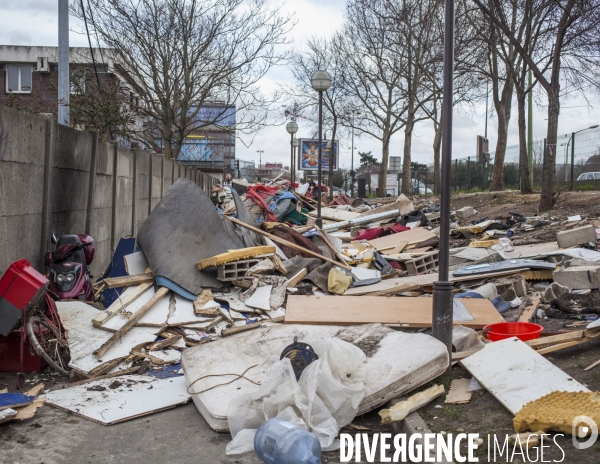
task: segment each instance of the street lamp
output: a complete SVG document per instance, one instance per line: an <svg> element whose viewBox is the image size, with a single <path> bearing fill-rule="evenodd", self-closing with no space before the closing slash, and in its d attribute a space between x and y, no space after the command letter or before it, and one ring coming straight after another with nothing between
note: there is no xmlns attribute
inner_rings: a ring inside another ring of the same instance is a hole
<svg viewBox="0 0 600 464"><path fill-rule="evenodd" d="M489 79L485 78L487 77L482 75L478 75L477 80L481 81L485 79L486 79L486 109L485 126L485 134L484 136L487 140L488 132L488 115L489 95Z"/></svg>
<svg viewBox="0 0 600 464"><path fill-rule="evenodd" d="M575 142L575 135L583 131L593 129L600 127L599 125L592 125L592 126L582 129L576 132L573 132L567 144L571 143L571 162L570 185L570 191L573 191L574 181L574 164Z"/></svg>
<svg viewBox="0 0 600 464"><path fill-rule="evenodd" d="M260 174L261 167L261 164L262 154L265 152L262 150L257 150L257 152L259 155L259 168L258 166L259 173L258 177L260 182L261 177Z"/></svg>
<svg viewBox="0 0 600 464"><path fill-rule="evenodd" d="M294 165L294 144L293 146L294 138L294 134L298 131L298 127L297 123L292 119L286 126L287 131L291 137L290 141L291 155L290 174L291 184L290 191L293 190L294 186L293 165Z"/></svg>
<svg viewBox="0 0 600 464"><path fill-rule="evenodd" d="M453 291L453 283L449 281L449 255L451 175L452 151L453 93L454 47L455 0L445 0L444 17L443 84L442 124L441 183L440 222L439 267L438 281L434 282L433 291L432 335L445 344L448 351L448 364L446 374L451 374L452 360Z"/></svg>
<svg viewBox="0 0 600 464"><path fill-rule="evenodd" d="M348 110L346 110L346 115L352 115L352 126L351 161L351 198L353 197L354 193L354 182L355 174L353 165L354 155L354 115L359 115L362 113L358 110L354 111Z"/></svg>
<svg viewBox="0 0 600 464"><path fill-rule="evenodd" d="M322 186L321 187L322 179L322 120L323 116L322 111L322 95L331 85L332 79L328 72L323 70L318 70L311 76L311 85L319 94L319 125L318 130L319 134L318 143L318 176L317 211L317 219L316 221L317 227L322 228L321 208Z"/></svg>
<svg viewBox="0 0 600 464"><path fill-rule="evenodd" d="M292 185L292 189L295 183L295 175L296 171L295 158L295 154L296 150L299 145L299 140L295 137L294 136L292 143L292 168L291 173Z"/></svg>

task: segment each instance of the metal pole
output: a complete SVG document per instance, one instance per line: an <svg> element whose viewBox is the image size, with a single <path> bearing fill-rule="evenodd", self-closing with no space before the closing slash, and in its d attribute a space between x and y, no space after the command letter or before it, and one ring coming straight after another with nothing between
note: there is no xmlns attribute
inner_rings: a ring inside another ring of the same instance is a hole
<svg viewBox="0 0 600 464"><path fill-rule="evenodd" d="M485 130L485 137L487 140L488 134L488 115L489 95L489 79L487 79L486 82L486 111Z"/></svg>
<svg viewBox="0 0 600 464"><path fill-rule="evenodd" d="M296 167L295 167L296 147L292 146L292 166L291 170L292 176L292 189L294 189L295 183Z"/></svg>
<svg viewBox="0 0 600 464"><path fill-rule="evenodd" d="M574 183L574 162L575 142L575 132L572 133L571 142L571 162L570 183L570 191L573 191Z"/></svg>
<svg viewBox="0 0 600 464"><path fill-rule="evenodd" d="M467 182L468 192L470 192L470 156L468 156L467 163L467 170L468 168L467 177Z"/></svg>
<svg viewBox="0 0 600 464"><path fill-rule="evenodd" d="M293 166L294 162L294 148L293 144L294 134L290 134L291 139L290 140L291 155L290 170L290 178L291 182L290 191L293 190L294 186Z"/></svg>
<svg viewBox="0 0 600 464"><path fill-rule="evenodd" d="M70 121L69 108L70 87L69 74L69 0L58 0L58 123L64 125L69 125Z"/></svg>
<svg viewBox="0 0 600 464"><path fill-rule="evenodd" d="M319 125L318 132L319 130L318 147L318 181L317 186L318 190L317 197L317 216L316 223L319 228L322 228L321 207L321 198L322 194L321 190L322 174L322 91L319 91Z"/></svg>
<svg viewBox="0 0 600 464"><path fill-rule="evenodd" d="M352 113L352 129L351 158L351 198L353 198L354 194L354 169L353 165L354 155L354 110Z"/></svg>
<svg viewBox="0 0 600 464"><path fill-rule="evenodd" d="M454 190L457 191L458 189L457 176L458 178L458 160L459 159L455 160L455 174L454 179L455 177L454 186Z"/></svg>
<svg viewBox="0 0 600 464"><path fill-rule="evenodd" d="M453 93L454 50L454 26L455 0L445 0L444 43L444 74L443 78L442 131L442 159L440 217L439 272L439 281L434 282L433 293L432 335L446 345L449 358L447 374L451 373L452 345L453 298L453 284L448 281L449 275L449 250L451 177L452 141Z"/></svg>
<svg viewBox="0 0 600 464"><path fill-rule="evenodd" d="M533 188L533 109L532 111L533 103L533 99L531 85L532 87L532 72L530 68L529 73L529 83L530 91L528 95L528 121L527 125L528 131L528 159L529 177L530 187Z"/></svg>

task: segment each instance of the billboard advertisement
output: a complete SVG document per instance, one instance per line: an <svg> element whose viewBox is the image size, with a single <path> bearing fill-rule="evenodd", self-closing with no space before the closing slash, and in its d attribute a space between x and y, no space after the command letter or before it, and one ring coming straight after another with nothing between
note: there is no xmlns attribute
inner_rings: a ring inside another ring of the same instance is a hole
<svg viewBox="0 0 600 464"><path fill-rule="evenodd" d="M300 139L299 143L298 170L314 171L318 171L318 140L308 139ZM328 171L331 154L331 149L327 147L328 141L324 140L322 142L322 171ZM333 146L333 170L337 172L339 161L339 141L336 140Z"/></svg>

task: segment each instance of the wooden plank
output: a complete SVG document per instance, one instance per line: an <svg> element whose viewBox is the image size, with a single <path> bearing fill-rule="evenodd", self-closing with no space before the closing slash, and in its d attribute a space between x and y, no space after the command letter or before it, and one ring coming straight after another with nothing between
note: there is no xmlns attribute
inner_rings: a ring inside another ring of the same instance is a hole
<svg viewBox="0 0 600 464"><path fill-rule="evenodd" d="M228 263L251 258L262 255L270 255L275 254L276 250L274 246L257 246L255 247L243 248L236 250L229 250L228 252L224 253L200 260L196 265L196 268L200 271L209 268Z"/></svg>
<svg viewBox="0 0 600 464"><path fill-rule="evenodd" d="M437 236L425 228L419 228L393 234L368 241L368 243L376 249L384 249L390 246L396 246L404 242L408 242L408 246L416 244Z"/></svg>
<svg viewBox="0 0 600 464"><path fill-rule="evenodd" d="M301 269L301 270L288 280L286 287L289 288L295 287L307 274L308 272L306 268Z"/></svg>
<svg viewBox="0 0 600 464"><path fill-rule="evenodd" d="M251 324L247 324L240 326L234 327L227 329L222 330L221 335L222 337L226 337L257 328L261 326L261 322L256 322Z"/></svg>
<svg viewBox="0 0 600 464"><path fill-rule="evenodd" d="M348 270L352 270L350 266L346 264L342 264L332 259L326 257L321 254L314 252L289 241L280 238L276 236L264 231L260 229L247 224L235 218L229 218L229 220L242 227L253 231L270 239L274 242L282 244L315 257L321 259Z"/></svg>
<svg viewBox="0 0 600 464"><path fill-rule="evenodd" d="M565 333L551 336L543 337L537 339L526 341L525 343L534 348L543 346L547 345L551 345L577 340L581 340L584 336L584 331L570 331Z"/></svg>
<svg viewBox="0 0 600 464"><path fill-rule="evenodd" d="M315 228L319 231L321 237L341 263L346 264L346 261L343 256L335 247L328 236L328 234L318 227Z"/></svg>
<svg viewBox="0 0 600 464"><path fill-rule="evenodd" d="M530 304L526 305L523 311L517 320L519 322L528 322L532 317L535 312L536 311L540 301L540 297L538 296L536 297L531 297Z"/></svg>
<svg viewBox="0 0 600 464"><path fill-rule="evenodd" d="M133 374L137 372L142 366L134 366L129 368L118 371L100 376L90 378L75 382L67 384L66 388L72 387L85 384L96 380L100 380L104 379L117 377L123 375Z"/></svg>
<svg viewBox="0 0 600 464"><path fill-rule="evenodd" d="M523 342L514 337L509 339L487 344L481 351L461 361L464 367L497 399L514 415L528 402L536 400L554 391L589 391L588 389L553 364Z"/></svg>
<svg viewBox="0 0 600 464"><path fill-rule="evenodd" d="M126 287L148 283L154 283L154 277L151 273L147 273L143 274L127 276L108 278L104 279L104 281L107 285L108 288L113 288Z"/></svg>
<svg viewBox="0 0 600 464"><path fill-rule="evenodd" d="M584 369L586 371L588 371L599 365L600 365L600 359Z"/></svg>
<svg viewBox="0 0 600 464"><path fill-rule="evenodd" d="M102 324L110 319L122 309L123 309L133 302L148 290L153 284L153 282L148 282L138 286L137 288L130 291L126 291L123 295L118 298L104 311L99 313L91 322L97 327L102 325Z"/></svg>
<svg viewBox="0 0 600 464"><path fill-rule="evenodd" d="M165 287L160 287L159 289L148 302L132 315L131 318L98 349L92 354L99 358L127 332L131 328L151 309L153 305L169 292L169 289Z"/></svg>
<svg viewBox="0 0 600 464"><path fill-rule="evenodd" d="M582 338L584 339L567 342L557 344L536 350L540 354L547 354L567 348L575 346L586 342L591 340L586 338Z"/></svg>
<svg viewBox="0 0 600 464"><path fill-rule="evenodd" d="M286 324L353 325L374 323L397 324L403 327L426 328L432 326L432 298L391 297L385 298L370 296L355 297L339 296L319 296L289 295L287 304L285 320ZM503 321L502 317L488 299L462 299L463 303L474 319L473 321L456 321L456 324L474 328L482 328L486 325Z"/></svg>

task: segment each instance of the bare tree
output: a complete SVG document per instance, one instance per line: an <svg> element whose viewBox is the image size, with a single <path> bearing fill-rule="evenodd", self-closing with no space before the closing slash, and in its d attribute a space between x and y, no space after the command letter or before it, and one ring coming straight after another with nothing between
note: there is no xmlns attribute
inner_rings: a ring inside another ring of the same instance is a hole
<svg viewBox="0 0 600 464"><path fill-rule="evenodd" d="M312 88L311 79L314 72L318 70L325 70L332 76L332 83L328 90L323 93L323 103L324 109L323 124L331 130L331 144L328 179L329 189L331 193L334 185L333 156L336 137L344 126L345 110L348 103L348 93L342 77L344 65L331 39L311 38L306 42L306 47L302 52L298 51L293 52L291 58L291 66L295 82L291 85L284 85L283 94L294 102L298 111L305 111L312 116L307 118L316 129L318 124L318 93ZM342 169L338 164L337 169Z"/></svg>
<svg viewBox="0 0 600 464"><path fill-rule="evenodd" d="M237 114L236 131L244 133L253 132L266 123L266 111L270 103L259 91L257 83L271 67L281 62L286 56L278 51L278 45L286 43L284 35L293 25L292 17L281 15L279 8L269 8L264 0L102 0L90 0L92 14L87 18L93 30L112 51L115 63L131 76L143 100L142 111L157 133L147 132L143 140L154 147L161 138L166 158L177 158L186 137L193 131L207 127L228 126L231 116L231 107L235 106ZM82 17L83 13L79 7L73 6L75 16ZM205 106L211 106L211 112L201 111Z"/></svg>
<svg viewBox="0 0 600 464"><path fill-rule="evenodd" d="M369 135L382 142L382 158L380 168L378 185L379 193L385 192L389 155L389 148L391 137L405 127L408 106L404 89L405 63L403 53L390 43L390 34L395 34L390 20L373 12L379 8L383 11L385 1L381 0L354 0L347 5L346 22L341 33L336 36L337 51L345 64L343 78L348 90L349 95L361 112L354 125L362 132Z"/></svg>
<svg viewBox="0 0 600 464"><path fill-rule="evenodd" d="M553 186L555 167L558 120L560 109L561 83L570 90L600 85L597 78L600 59L600 3L596 0L523 0L523 7L528 13L530 21L544 24L537 33L544 39L536 49L530 50L522 45L516 32L510 28L511 16L507 16L504 8L505 0L472 0L492 23L501 31L523 60L547 94L548 109L547 146L544 163L540 211L546 211L553 207L555 201Z"/></svg>

